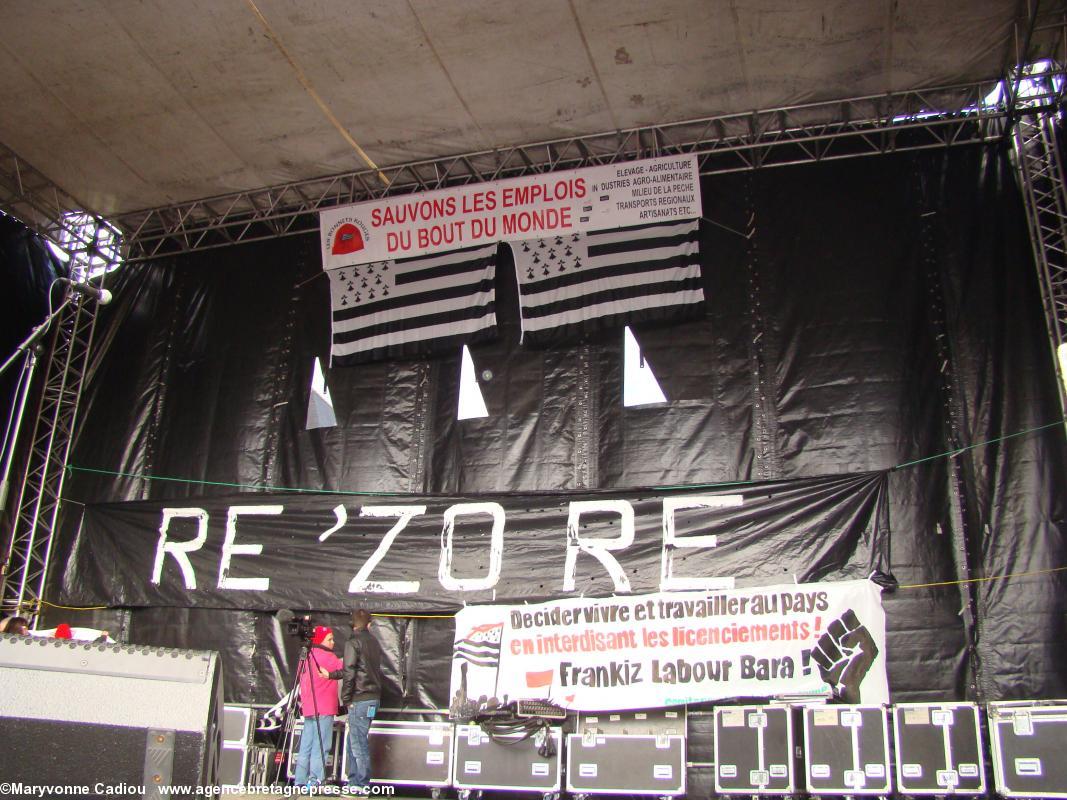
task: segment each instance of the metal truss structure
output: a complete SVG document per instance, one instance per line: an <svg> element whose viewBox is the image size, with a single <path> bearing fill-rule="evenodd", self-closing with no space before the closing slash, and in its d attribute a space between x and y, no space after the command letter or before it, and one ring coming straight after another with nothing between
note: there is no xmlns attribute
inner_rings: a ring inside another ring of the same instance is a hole
<svg viewBox="0 0 1067 800"><path fill-rule="evenodd" d="M1064 358L1060 356L1061 349L1067 350L1067 188L1058 144L1057 119L1053 115L1037 113L1022 113L1013 130L1013 154L1023 195L1053 358L1059 379L1057 383L1062 409L1067 417L1067 388Z"/></svg>
<svg viewBox="0 0 1067 800"><path fill-rule="evenodd" d="M73 440L82 389L90 355L96 319L96 301L72 294L67 296L53 320L48 341L43 348L45 367L35 412L32 417L32 429L14 513L14 519L0 575L1 582L0 607L4 612L35 616L39 612L48 574L53 538L59 514L67 461ZM29 351L26 357L35 361L39 356Z"/></svg>
<svg viewBox="0 0 1067 800"><path fill-rule="evenodd" d="M117 245L120 235L119 231L101 217L87 210L86 206L63 190L0 142L0 208L65 251L72 258L71 269L73 274L81 269L85 276L95 270L116 262L118 258Z"/></svg>
<svg viewBox="0 0 1067 800"><path fill-rule="evenodd" d="M32 387L36 404L29 440L20 437L22 424L27 418L20 413L13 416L5 435L5 468L13 465L15 448L21 444L21 478L12 515L0 514L0 524L11 519L11 528L0 539L0 612L37 617L47 578L53 538L59 516L62 491L95 328L97 303L85 296L69 293L51 318L46 332L25 355L16 403L25 403ZM119 231L54 184L11 150L0 145L0 207L67 253L67 275L78 282L107 271L119 263ZM7 510L8 484L0 489L0 511Z"/></svg>
<svg viewBox="0 0 1067 800"><path fill-rule="evenodd" d="M48 330L25 354L17 402L24 403L32 391L36 406L31 416L14 415L5 436L5 450L19 447L21 475L12 515L0 515L0 522L12 521L9 534L0 538L0 611L37 617L48 574L54 532L59 517L62 492L96 321L96 301L69 293L50 320ZM0 144L0 207L68 253L67 276L80 281L111 268L118 262L118 232L9 149ZM7 509L8 485L3 485L1 509ZM22 422L29 420L29 438L20 437Z"/></svg>
<svg viewBox="0 0 1067 800"><path fill-rule="evenodd" d="M1011 111L998 92L998 81L817 103L583 136L447 157L296 182L116 216L112 221L124 234L129 262L317 231L319 210L333 206L409 193L658 156L698 154L701 174L714 174L895 152L989 142L1004 136Z"/></svg>

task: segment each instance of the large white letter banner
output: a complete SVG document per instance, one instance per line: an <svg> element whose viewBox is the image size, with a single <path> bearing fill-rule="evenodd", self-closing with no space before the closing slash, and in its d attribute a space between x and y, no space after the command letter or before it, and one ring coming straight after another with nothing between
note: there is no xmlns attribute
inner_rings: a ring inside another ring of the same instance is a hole
<svg viewBox="0 0 1067 800"><path fill-rule="evenodd" d="M424 193L397 196L327 209L319 213L323 270L467 248L477 245L698 218L702 213L697 156L681 155L466 185Z"/></svg>
<svg viewBox="0 0 1067 800"><path fill-rule="evenodd" d="M571 710L598 711L657 707L741 697L825 694L848 703L889 703L885 658L885 618L878 585L861 580L718 591L665 593L598 599L572 599L539 604L470 606L457 613L452 678L452 716L466 718L519 699L545 699Z"/></svg>

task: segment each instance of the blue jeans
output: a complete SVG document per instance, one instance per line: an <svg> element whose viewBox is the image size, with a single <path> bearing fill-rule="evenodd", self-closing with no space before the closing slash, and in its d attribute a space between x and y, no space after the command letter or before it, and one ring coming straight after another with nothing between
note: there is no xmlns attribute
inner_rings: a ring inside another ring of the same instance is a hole
<svg viewBox="0 0 1067 800"><path fill-rule="evenodd" d="M323 780L325 772L324 755L331 753L334 716L322 715L320 716L304 716L303 727L294 776L294 785L302 786L310 781L320 785Z"/></svg>
<svg viewBox="0 0 1067 800"><path fill-rule="evenodd" d="M350 704L348 713L349 727L348 743L349 753L347 781L350 786L368 786L371 768L369 746L369 730L380 701L376 700L356 701Z"/></svg>

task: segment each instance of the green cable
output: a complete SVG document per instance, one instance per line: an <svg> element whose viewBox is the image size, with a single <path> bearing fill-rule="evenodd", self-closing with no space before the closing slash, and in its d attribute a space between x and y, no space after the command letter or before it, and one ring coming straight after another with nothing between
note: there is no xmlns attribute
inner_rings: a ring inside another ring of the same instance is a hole
<svg viewBox="0 0 1067 800"><path fill-rule="evenodd" d="M252 490L318 494L333 494L355 496L400 497L412 496L417 493L384 492L316 489L246 484L216 481L207 481L88 468L69 465L65 469L81 472L133 478L145 480L178 482L190 484ZM1000 437L896 465L885 471L892 472L937 459L956 457L967 451L1061 425L1066 424L1064 419L1056 421ZM754 480L694 484L652 486L650 491L677 491L754 485L761 482Z"/></svg>
<svg viewBox="0 0 1067 800"><path fill-rule="evenodd" d="M73 465L68 465L67 470L90 473L157 481L179 482L207 486L217 486L231 488L301 493L399 497L405 495L395 492L383 492L340 490L312 489L266 485L255 485L216 481L206 481L164 476L156 476L134 473L80 467Z"/></svg>
<svg viewBox="0 0 1067 800"><path fill-rule="evenodd" d="M1043 425L982 442L908 462L894 466L888 471L894 471L936 459L954 457L973 449L991 444L998 443L1013 438L1056 426L1066 424L1063 419Z"/></svg>

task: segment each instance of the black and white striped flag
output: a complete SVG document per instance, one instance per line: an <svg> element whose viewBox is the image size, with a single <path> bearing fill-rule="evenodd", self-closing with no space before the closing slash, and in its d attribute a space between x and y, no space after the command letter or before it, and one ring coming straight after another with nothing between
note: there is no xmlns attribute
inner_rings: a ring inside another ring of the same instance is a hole
<svg viewBox="0 0 1067 800"><path fill-rule="evenodd" d="M473 627L465 637L457 639L454 644L454 659L463 659L477 666L495 667L499 665L503 623L493 624L489 623Z"/></svg>
<svg viewBox="0 0 1067 800"><path fill-rule="evenodd" d="M520 295L523 341L534 345L562 343L608 327L637 322L681 318L702 311L704 296L701 282L698 219L609 230L569 234L512 243Z"/></svg>
<svg viewBox="0 0 1067 800"><path fill-rule="evenodd" d="M496 243L428 256L369 263L330 270L332 325L331 364L335 366L361 363L385 357L404 357L458 349L463 344L490 338L496 334L495 296L495 257Z"/></svg>

